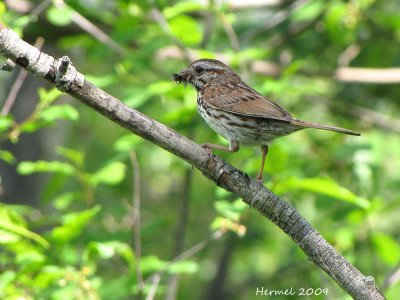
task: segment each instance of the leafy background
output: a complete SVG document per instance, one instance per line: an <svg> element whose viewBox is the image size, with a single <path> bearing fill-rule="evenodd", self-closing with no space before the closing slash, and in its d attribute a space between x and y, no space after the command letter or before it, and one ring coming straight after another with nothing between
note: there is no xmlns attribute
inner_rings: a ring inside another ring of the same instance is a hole
<svg viewBox="0 0 400 300"><path fill-rule="evenodd" d="M400 181L399 84L360 83L337 80L334 72L342 67L387 68L399 66L400 4L397 0L310 1L261 1L262 5L252 5L244 1L103 1L99 0L39 1L0 1L0 21L31 43L43 43L42 50L56 57L68 55L86 78L131 106L198 142L227 143L208 128L196 113L195 91L173 83L170 76L198 57L217 57L230 64L254 88L278 102L299 118L346 127L363 132L360 138L314 130L305 130L279 140L271 147L265 173L266 185L293 204L342 254L366 275L372 275L389 300L400 294L399 273L400 258L399 231ZM133 135L40 80L27 76L9 111L5 110L12 86L18 79L18 69L12 73L0 72L0 201L0 299L192 299L254 299L258 288L278 290L305 288L313 299L348 299L344 292L303 254L293 242L272 224L229 194L203 178L201 174L169 153ZM260 149L242 148L238 154L217 153L255 178L260 162Z"/></svg>

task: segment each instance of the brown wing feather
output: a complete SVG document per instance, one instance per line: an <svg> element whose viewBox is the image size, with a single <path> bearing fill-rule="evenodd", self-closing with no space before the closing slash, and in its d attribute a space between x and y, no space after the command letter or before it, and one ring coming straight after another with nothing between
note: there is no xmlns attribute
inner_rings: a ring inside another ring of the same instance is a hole
<svg viewBox="0 0 400 300"><path fill-rule="evenodd" d="M277 104L267 99L243 83L234 83L236 84L227 83L225 84L220 84L217 86L210 86L203 90L202 93L205 100L206 98L208 104L218 109L238 114L263 118L267 118L288 121L292 119L291 115L285 110Z"/></svg>

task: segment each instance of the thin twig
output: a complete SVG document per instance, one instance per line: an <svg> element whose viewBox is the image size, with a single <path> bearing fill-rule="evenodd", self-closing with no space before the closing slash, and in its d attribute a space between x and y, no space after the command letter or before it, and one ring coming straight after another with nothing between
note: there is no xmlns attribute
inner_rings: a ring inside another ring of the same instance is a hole
<svg viewBox="0 0 400 300"><path fill-rule="evenodd" d="M144 281L147 282L153 282L155 276L160 276L166 272L174 263L184 260L196 254L200 251L202 250L212 242L219 239L226 233L226 229L220 229L215 231L210 235L210 236L203 240L198 243L187 250L183 252L165 265L162 269L154 273L149 278Z"/></svg>
<svg viewBox="0 0 400 300"><path fill-rule="evenodd" d="M5 101L2 109L0 114L4 116L6 116L10 111L15 102L17 96L26 78L28 73L23 69L20 69L15 81L11 88L9 93ZM44 43L44 38L40 37L36 39L34 46L35 47L40 50L42 47Z"/></svg>
<svg viewBox="0 0 400 300"><path fill-rule="evenodd" d="M225 15L226 14L220 13L218 14L224 29L227 35L230 42L230 45L233 50L238 51L240 50L240 46L239 39L232 25L233 24L230 24Z"/></svg>
<svg viewBox="0 0 400 300"><path fill-rule="evenodd" d="M22 28L26 28L30 23L36 21L39 15L51 4L52 0L44 0L36 6L29 14L28 17L28 21L25 23L24 24Z"/></svg>
<svg viewBox="0 0 400 300"><path fill-rule="evenodd" d="M184 181L180 207L179 220L177 224L176 233L176 241L175 248L173 256L177 256L181 253L183 249L186 230L187 228L189 212L190 196L192 177L193 172L191 168L187 168ZM176 299L176 294L179 281L179 275L174 273L170 278L166 295L165 300L171 300Z"/></svg>
<svg viewBox="0 0 400 300"><path fill-rule="evenodd" d="M288 19L291 14L291 13L307 4L310 0L297 0L292 3L285 9L273 14L272 18L268 18L268 22L260 28L255 29L253 32L251 32L244 37L245 41L248 41L252 39L261 34L265 35L266 33L267 32L271 30L283 22L287 19Z"/></svg>
<svg viewBox="0 0 400 300"><path fill-rule="evenodd" d="M397 266L395 270L391 272L385 280L382 286L382 288L386 288L392 286L396 284L400 281L400 266Z"/></svg>
<svg viewBox="0 0 400 300"><path fill-rule="evenodd" d="M206 49L209 42L210 42L213 31L215 27L214 25L215 13L215 5L214 0L208 0L208 8L206 12L205 11L204 24L203 37L201 43L200 42L200 47Z"/></svg>
<svg viewBox="0 0 400 300"><path fill-rule="evenodd" d="M396 132L400 132L400 119L392 117L370 109L354 104L346 103L346 112L349 114L354 116L358 118L363 122L367 124L371 124ZM333 102L321 96L316 97L315 95L311 97L307 97L308 100L314 102L322 102L328 106L332 106ZM337 105L334 106L339 109L342 107Z"/></svg>
<svg viewBox="0 0 400 300"><path fill-rule="evenodd" d="M142 291L144 287L144 283L142 274L141 263L141 234L140 211L141 198L140 185L140 172L139 165L136 154L134 151L130 153L130 158L133 171L133 201L133 230L134 236L133 234L135 257L135 268L139 290Z"/></svg>
<svg viewBox="0 0 400 300"><path fill-rule="evenodd" d="M278 33L274 35L263 43L264 46L268 48L276 48L286 44L296 36L298 36L315 25L315 24L321 20L324 15L324 11L312 20L308 22L296 22L290 25L288 29L283 33L285 34Z"/></svg>
<svg viewBox="0 0 400 300"><path fill-rule="evenodd" d="M153 277L152 276L151 286L149 290L149 292L146 298L146 300L153 300L156 294L157 288L159 284L161 277L161 276L162 275L158 274Z"/></svg>
<svg viewBox="0 0 400 300"><path fill-rule="evenodd" d="M73 10L71 17L72 17L72 21L88 33L94 38L103 44L109 47L120 56L126 56L127 51L117 43L109 36L103 31L79 13L77 11ZM56 6L61 8L67 6L63 0L54 1Z"/></svg>
<svg viewBox="0 0 400 300"><path fill-rule="evenodd" d="M160 10L158 9L154 0L148 0L148 2L152 7L150 13L152 17L157 23L162 30L172 41L182 52L187 63L192 61L190 53L183 43L174 35L170 27L168 22Z"/></svg>

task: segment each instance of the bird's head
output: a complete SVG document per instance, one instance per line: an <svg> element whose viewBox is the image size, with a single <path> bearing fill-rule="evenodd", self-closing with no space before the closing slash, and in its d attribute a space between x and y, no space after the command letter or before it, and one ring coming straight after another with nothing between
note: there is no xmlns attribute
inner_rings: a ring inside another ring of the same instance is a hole
<svg viewBox="0 0 400 300"><path fill-rule="evenodd" d="M226 65L219 60L211 59L201 59L193 62L189 66L178 73L173 74L173 78L176 82L186 84L190 84L195 87L197 91L201 90L204 86L213 81L223 78L235 78L239 76Z"/></svg>

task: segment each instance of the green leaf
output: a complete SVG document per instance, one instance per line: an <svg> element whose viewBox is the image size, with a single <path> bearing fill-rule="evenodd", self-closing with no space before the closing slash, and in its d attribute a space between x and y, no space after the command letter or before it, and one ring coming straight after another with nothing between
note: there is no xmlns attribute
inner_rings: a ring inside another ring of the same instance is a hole
<svg viewBox="0 0 400 300"><path fill-rule="evenodd" d="M84 229L84 228L96 215L101 209L100 205L97 205L90 209L80 212L73 213L67 214L62 217L62 225L57 227L53 229L52 234L53 239L58 242L62 243L66 243L72 240L80 235Z"/></svg>
<svg viewBox="0 0 400 300"><path fill-rule="evenodd" d="M155 256L151 255L152 256L146 256L142 257L141 264L143 273L149 273L163 270L168 264L167 262L162 260Z"/></svg>
<svg viewBox="0 0 400 300"><path fill-rule="evenodd" d="M63 174L70 175L74 174L75 170L73 166L67 163L65 163L57 161L48 161L38 160L40 161L32 162L28 161L20 162L17 167L17 172L20 174L24 175L28 175L33 173L42 172L61 173Z"/></svg>
<svg viewBox="0 0 400 300"><path fill-rule="evenodd" d="M20 240L20 235L16 234L15 234L11 232L7 229L7 230L0 229L0 244L4 244L13 243L19 240ZM0 223L0 227L1 229L1 225Z"/></svg>
<svg viewBox="0 0 400 300"><path fill-rule="evenodd" d="M193 261L185 260L187 261L179 261L174 263L169 267L168 272L171 274L184 274L182 273L191 274L195 273L198 271L199 267L197 263Z"/></svg>
<svg viewBox="0 0 400 300"><path fill-rule="evenodd" d="M6 7L4 2L0 2L0 16L1 16L6 12ZM2 20L1 17L0 17L0 20ZM3 23L5 23L4 21Z"/></svg>
<svg viewBox="0 0 400 300"><path fill-rule="evenodd" d="M15 280L17 276L15 272L10 270L4 270L0 275L0 291L5 291L8 285L12 285ZM1 6L1 2L0 4Z"/></svg>
<svg viewBox="0 0 400 300"><path fill-rule="evenodd" d="M91 175L89 181L91 185L95 186L99 184L99 183L103 183L109 185L116 185L120 183L125 177L125 173L126 167L123 163L119 162L114 162L107 165Z"/></svg>
<svg viewBox="0 0 400 300"><path fill-rule="evenodd" d="M137 136L133 134L129 134L121 137L114 143L114 149L119 152L129 152L136 148L138 144L143 140Z"/></svg>
<svg viewBox="0 0 400 300"><path fill-rule="evenodd" d="M0 205L0 237L1 235L0 243L11 243L15 242L20 238L26 238L34 241L43 247L47 249L50 245L44 238L37 234L33 232L28 230L22 222L23 218L14 211L5 205Z"/></svg>
<svg viewBox="0 0 400 300"><path fill-rule="evenodd" d="M107 242L93 242L89 243L85 251L84 257L89 260L92 260L98 257L105 259L111 259L114 255L118 254L122 257L129 263L133 262L134 255L132 249L128 244L122 243L118 241L109 241Z"/></svg>
<svg viewBox="0 0 400 300"><path fill-rule="evenodd" d="M308 22L314 20L323 12L326 7L324 3L321 1L310 1L310 2L298 9L293 11L291 18L292 22L303 22L307 21Z"/></svg>
<svg viewBox="0 0 400 300"><path fill-rule="evenodd" d="M104 88L113 84L117 81L116 76L114 75L95 76L93 76L95 75L85 75L85 79L88 81L89 81L95 85L100 88Z"/></svg>
<svg viewBox="0 0 400 300"><path fill-rule="evenodd" d="M57 89L56 88L52 88L48 90L45 89L41 87L39 88L38 89L39 101L41 104L42 105L48 105L50 104L60 97L63 93Z"/></svg>
<svg viewBox="0 0 400 300"><path fill-rule="evenodd" d="M10 116L1 116L0 114L0 133L5 131L12 127L13 123L13 118Z"/></svg>
<svg viewBox="0 0 400 300"><path fill-rule="evenodd" d="M27 132L29 133L34 132L43 127L53 124L56 120L61 119L69 120L74 121L78 119L79 115L76 109L69 105L52 105L52 106L44 108L38 111L36 115L29 119L21 125L20 130L22 132Z"/></svg>
<svg viewBox="0 0 400 300"><path fill-rule="evenodd" d="M370 202L366 199L358 196L346 188L342 187L333 180L329 179L314 177L316 178L304 178L306 179L292 178L281 182L275 187L281 191L288 191L292 189L297 189L317 193L324 195L346 202L356 205L364 209L370 208Z"/></svg>
<svg viewBox="0 0 400 300"><path fill-rule="evenodd" d="M77 166L82 168L84 160L84 155L82 152L75 150L59 146L56 148L56 152L69 160Z"/></svg>
<svg viewBox="0 0 400 300"><path fill-rule="evenodd" d="M14 156L10 151L2 150L0 148L0 160L2 160L10 164L14 164L16 161L15 157Z"/></svg>
<svg viewBox="0 0 400 300"><path fill-rule="evenodd" d="M72 20L72 18L73 10L64 4L61 8L52 6L48 9L46 15L47 15L47 19L53 24L57 26L65 26L69 24Z"/></svg>
<svg viewBox="0 0 400 300"><path fill-rule="evenodd" d="M47 266L43 266L40 270L40 273L35 276L34 275L33 282L32 282L35 287L36 288L43 289L53 285L53 287L57 284L59 284L59 281L72 273L73 269L70 267L63 268L58 266L52 265L45 265Z"/></svg>
<svg viewBox="0 0 400 300"><path fill-rule="evenodd" d="M42 110L38 113L38 117L43 120L50 123L55 121L59 119L63 119L68 120L75 121L79 118L79 114L77 110L71 106L69 105L53 105L49 107Z"/></svg>
<svg viewBox="0 0 400 300"><path fill-rule="evenodd" d="M163 10L163 14L166 19L170 19L185 13L202 10L206 8L205 6L197 1L183 1L167 7Z"/></svg>
<svg viewBox="0 0 400 300"><path fill-rule="evenodd" d="M147 89L150 96L151 95L164 95L172 90L173 90L176 88L176 84L174 82L170 81L158 81L154 83L149 85Z"/></svg>
<svg viewBox="0 0 400 300"><path fill-rule="evenodd" d="M175 18L170 21L169 24L171 28L172 33L186 45L189 46L195 46L201 42L202 38L202 31L198 22L197 22L192 18L186 15L182 15Z"/></svg>
<svg viewBox="0 0 400 300"><path fill-rule="evenodd" d="M246 210L249 207L239 199L235 200L237 201L232 202L224 201L226 200L215 201L214 204L215 209L222 215L227 218L234 221L239 221L242 212Z"/></svg>
<svg viewBox="0 0 400 300"><path fill-rule="evenodd" d="M389 265L393 267L397 265L400 261L400 246L398 242L391 236L387 234L383 233L377 233L377 232L372 235L372 240L374 247L382 261Z"/></svg>
<svg viewBox="0 0 400 300"><path fill-rule="evenodd" d="M26 249L28 250L21 253L18 253L16 257L16 263L19 265L27 265L38 264L42 263L46 260L46 256L43 254L39 252L34 249Z"/></svg>
<svg viewBox="0 0 400 300"><path fill-rule="evenodd" d="M343 45L350 43L354 38L354 28L356 24L356 18L353 11L351 14L348 9L350 4L337 1L333 1L330 7L325 14L325 22L326 30L329 36L336 42Z"/></svg>
<svg viewBox="0 0 400 300"><path fill-rule="evenodd" d="M126 88L125 91L126 95L124 98L124 103L125 103L129 106L137 108L138 107L142 105L150 96L149 92L147 88L139 87L135 87L133 88Z"/></svg>
<svg viewBox="0 0 400 300"><path fill-rule="evenodd" d="M56 209L60 210L64 210L68 208L73 201L79 198L80 194L79 192L68 192L60 195L53 200L53 204Z"/></svg>

